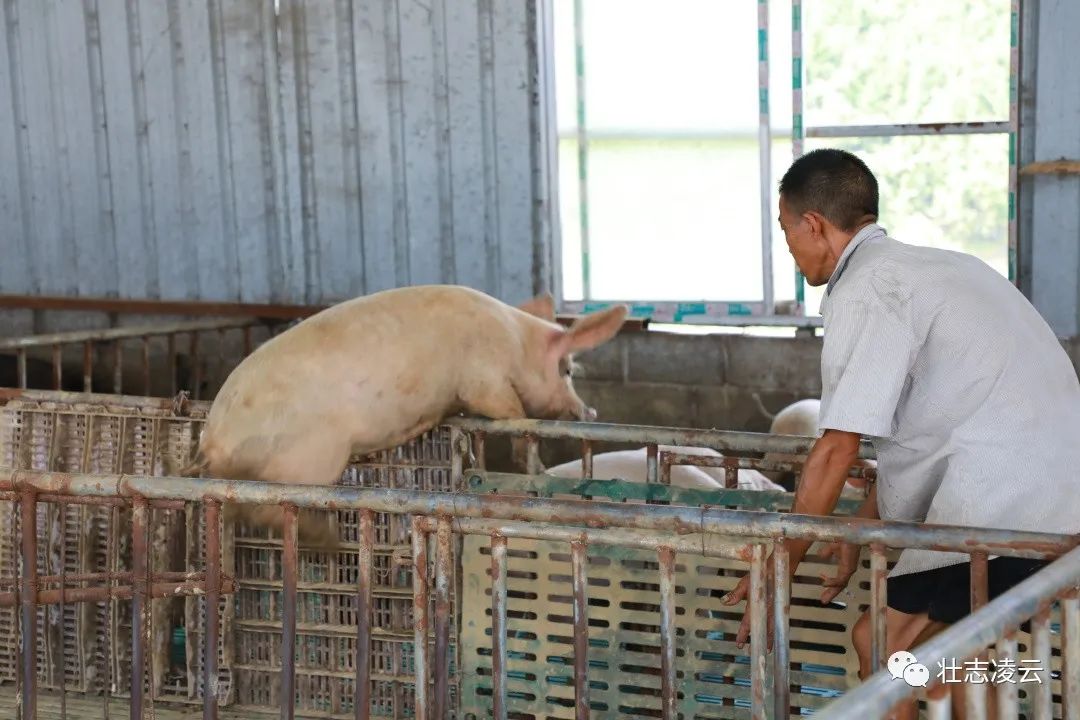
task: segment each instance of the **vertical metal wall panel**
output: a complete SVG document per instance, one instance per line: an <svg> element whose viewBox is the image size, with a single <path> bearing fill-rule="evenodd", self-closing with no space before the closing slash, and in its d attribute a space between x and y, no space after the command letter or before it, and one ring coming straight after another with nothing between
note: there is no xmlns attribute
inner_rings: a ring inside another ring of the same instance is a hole
<svg viewBox="0 0 1080 720"><path fill-rule="evenodd" d="M1035 175L1024 178L1033 187L1032 222L1032 301L1058 335L1068 337L1080 335L1080 176ZM1034 160L1080 159L1080 76L1075 71L1075 65L1063 61L1073 50L1076 28L1080 23L1080 4L1063 0L1037 3L1039 15L1035 100L1036 133L1027 133L1020 142L1034 141Z"/></svg>
<svg viewBox="0 0 1080 720"><path fill-rule="evenodd" d="M541 0L436 0L425 5L383 0L282 0L278 5L260 0L0 0L0 200L3 261L0 292L257 302L330 302L395 286L439 282L467 284L515 303L551 285L552 234L550 184L542 106L551 89L539 87L537 23Z"/></svg>

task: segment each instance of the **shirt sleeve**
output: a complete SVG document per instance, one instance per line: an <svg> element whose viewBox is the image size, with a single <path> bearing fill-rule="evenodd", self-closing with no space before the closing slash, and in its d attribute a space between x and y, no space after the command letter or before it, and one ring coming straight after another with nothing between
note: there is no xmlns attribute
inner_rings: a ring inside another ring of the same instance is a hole
<svg viewBox="0 0 1080 720"><path fill-rule="evenodd" d="M903 324L897 314L887 310L871 298L844 301L831 308L824 336L821 365L822 383L819 430L834 429L873 437L888 438L893 434L893 421L918 350L911 328Z"/></svg>

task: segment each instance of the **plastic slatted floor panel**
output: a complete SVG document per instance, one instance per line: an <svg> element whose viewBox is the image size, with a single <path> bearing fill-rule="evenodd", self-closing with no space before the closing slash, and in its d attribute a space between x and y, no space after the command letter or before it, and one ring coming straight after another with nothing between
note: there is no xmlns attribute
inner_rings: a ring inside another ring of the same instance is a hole
<svg viewBox="0 0 1080 720"><path fill-rule="evenodd" d="M655 552L593 545L587 552L590 703L594 717L660 717L660 608L658 564ZM569 545L512 538L508 542L508 708L520 718L574 718L572 589ZM748 719L750 708L749 645L739 650L734 641L745 605L723 606L720 599L750 567L748 563L677 553L675 585L679 714L685 719ZM846 590L827 607L820 603L820 574L834 574L835 562L819 558L824 545L817 543L801 563L792 586L790 642L791 716L812 715L858 682L857 659L850 642L851 627L866 606L870 581L868 552ZM462 707L464 717L491 717L491 643L490 537L468 536L463 546ZM474 478L470 491L580 498L633 502L653 501L787 512L794 496L786 493L743 491L706 492L602 480L582 481L557 478L540 482L523 480L499 485ZM837 514L849 514L859 505L857 498L843 498ZM1028 634L1019 634L1022 658L1031 645ZM1059 639L1055 625L1052 638L1057 671ZM1059 681L1052 681L1058 714ZM771 671L765 697L772 696ZM889 553L890 568L899 553Z"/></svg>

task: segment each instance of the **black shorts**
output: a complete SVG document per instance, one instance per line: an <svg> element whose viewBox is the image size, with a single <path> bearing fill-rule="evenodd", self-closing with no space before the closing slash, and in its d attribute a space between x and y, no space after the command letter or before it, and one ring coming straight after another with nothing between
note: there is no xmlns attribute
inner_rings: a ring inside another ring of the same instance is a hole
<svg viewBox="0 0 1080 720"><path fill-rule="evenodd" d="M952 624L970 614L970 562L965 562L940 568L887 578L887 606L895 610L908 614L927 613L930 620ZM989 599L994 599L1046 565L1050 561L1011 557L997 557L988 561L988 581Z"/></svg>

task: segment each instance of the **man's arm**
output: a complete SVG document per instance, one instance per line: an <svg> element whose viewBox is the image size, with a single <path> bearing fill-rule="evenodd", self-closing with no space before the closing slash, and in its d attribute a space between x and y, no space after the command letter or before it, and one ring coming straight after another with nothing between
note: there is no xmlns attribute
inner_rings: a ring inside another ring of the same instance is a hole
<svg viewBox="0 0 1080 720"><path fill-rule="evenodd" d="M798 484L791 513L826 516L833 512L844 488L850 468L857 457L861 438L860 434L828 429L814 444L804 465L801 479ZM792 577L813 541L807 540L792 540L785 542L789 553L789 568ZM866 502L860 510L859 516L868 517L861 514L872 507L876 515L876 493L873 504Z"/></svg>

